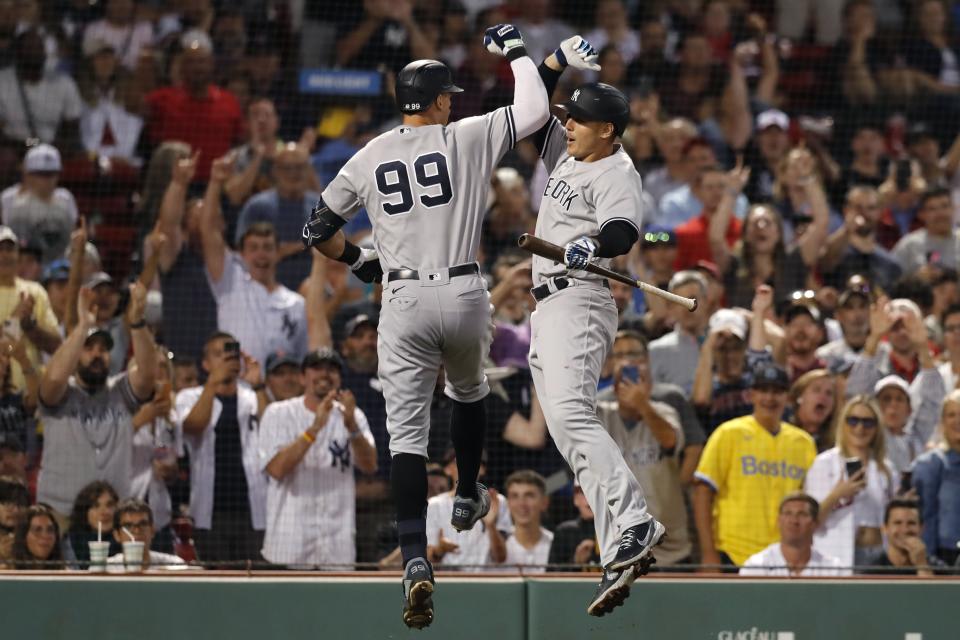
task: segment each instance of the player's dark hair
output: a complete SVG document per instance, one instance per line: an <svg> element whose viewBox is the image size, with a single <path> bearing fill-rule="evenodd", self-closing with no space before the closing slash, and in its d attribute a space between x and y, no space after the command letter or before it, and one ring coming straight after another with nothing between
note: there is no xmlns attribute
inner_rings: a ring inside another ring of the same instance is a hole
<svg viewBox="0 0 960 640"><path fill-rule="evenodd" d="M542 494L546 495L546 482L542 475L533 470L525 469L521 469L510 474L506 479L504 483L504 490L506 493L513 484L527 484L536 486L540 490Z"/></svg>
<svg viewBox="0 0 960 640"><path fill-rule="evenodd" d="M915 500L903 498L893 498L886 506L884 512L884 519L883 521L885 525L889 523L891 512L895 509L911 509L916 511L921 525L923 524L923 518L919 503Z"/></svg>
<svg viewBox="0 0 960 640"><path fill-rule="evenodd" d="M820 506L818 501L810 495L801 491L796 491L790 493L783 497L778 508L778 513L782 513L784 506L789 503L794 502L806 502L810 507L810 511L813 519L817 520L819 513Z"/></svg>
<svg viewBox="0 0 960 640"><path fill-rule="evenodd" d="M270 222L256 222L249 226L241 236L237 246L241 252L244 248L246 240L250 237L272 237L275 241L277 237L275 227Z"/></svg>

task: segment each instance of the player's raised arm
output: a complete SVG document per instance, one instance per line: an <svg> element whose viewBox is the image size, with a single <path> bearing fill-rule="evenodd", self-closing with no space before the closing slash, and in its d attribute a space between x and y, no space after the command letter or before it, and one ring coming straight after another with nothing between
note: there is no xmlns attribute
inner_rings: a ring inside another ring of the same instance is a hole
<svg viewBox="0 0 960 640"><path fill-rule="evenodd" d="M563 71L569 66L579 69L599 70L600 66L596 62L598 55L590 43L578 34L561 42L559 47L538 66L538 73L544 85L548 103L553 96ZM547 121L534 135L532 141L547 165L551 169L565 146L565 133L561 122L554 117L549 117ZM553 153L545 153L551 145ZM552 145L551 138L555 138Z"/></svg>
<svg viewBox="0 0 960 640"><path fill-rule="evenodd" d="M533 133L543 126L549 117L549 104L544 86L536 67L527 54L520 32L516 27L510 24L500 24L486 29L484 42L488 50L509 60L515 78L514 99L512 110L517 141Z"/></svg>

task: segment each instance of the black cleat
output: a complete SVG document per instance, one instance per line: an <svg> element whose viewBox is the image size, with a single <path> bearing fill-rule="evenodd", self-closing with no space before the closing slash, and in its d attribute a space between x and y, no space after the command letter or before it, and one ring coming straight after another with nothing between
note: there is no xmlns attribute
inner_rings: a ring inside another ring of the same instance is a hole
<svg viewBox="0 0 960 640"><path fill-rule="evenodd" d="M661 542L666 532L665 527L655 519L629 528L623 533L617 554L609 566L612 570L621 570L633 566L637 566L643 571L638 575L643 575L650 569L648 564L645 571L643 561L650 558L653 548Z"/></svg>
<svg viewBox="0 0 960 640"><path fill-rule="evenodd" d="M617 607L622 605L630 594L630 588L636 578L648 572L655 559L648 558L625 570L613 570L609 568L604 571L603 576L595 594L587 609L588 614L598 617L602 617Z"/></svg>
<svg viewBox="0 0 960 640"><path fill-rule="evenodd" d="M404 622L409 628L422 629L430 625L433 619L433 609L432 596L434 589L434 581L431 564L423 558L415 558L407 563L402 582L404 597L402 617Z"/></svg>

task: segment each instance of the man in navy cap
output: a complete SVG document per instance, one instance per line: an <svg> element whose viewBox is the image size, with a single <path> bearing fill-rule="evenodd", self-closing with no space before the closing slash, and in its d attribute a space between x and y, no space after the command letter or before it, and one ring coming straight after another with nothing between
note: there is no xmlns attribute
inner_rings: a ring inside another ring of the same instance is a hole
<svg viewBox="0 0 960 640"><path fill-rule="evenodd" d="M768 361L755 365L750 394L754 413L724 422L710 435L695 473L696 483L693 499L695 518L701 549L701 562L705 565L740 565L778 539L777 517L780 501L789 493L800 490L806 473L816 456L816 449L813 438L802 429L781 421L787 402L789 379L784 369Z"/></svg>

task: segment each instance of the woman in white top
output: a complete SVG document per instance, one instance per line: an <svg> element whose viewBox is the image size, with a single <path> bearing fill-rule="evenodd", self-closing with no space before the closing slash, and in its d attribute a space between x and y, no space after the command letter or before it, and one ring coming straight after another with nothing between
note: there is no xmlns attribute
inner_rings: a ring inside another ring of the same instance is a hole
<svg viewBox="0 0 960 640"><path fill-rule="evenodd" d="M818 455L808 472L805 481L805 491L820 501L819 526L814 537L814 548L820 552L836 557L846 566L862 565L866 557L882 546L881 529L885 505L895 495L896 479L889 461L885 457L885 441L880 409L870 396L858 395L849 400L839 414L836 426L836 446Z"/></svg>

